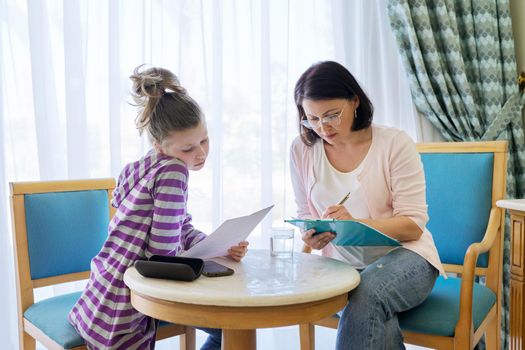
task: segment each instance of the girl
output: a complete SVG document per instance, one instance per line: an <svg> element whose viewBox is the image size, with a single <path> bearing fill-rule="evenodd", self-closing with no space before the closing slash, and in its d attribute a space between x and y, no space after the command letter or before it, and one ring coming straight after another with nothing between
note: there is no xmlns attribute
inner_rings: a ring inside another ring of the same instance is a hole
<svg viewBox="0 0 525 350"><path fill-rule="evenodd" d="M112 204L117 210L109 225L109 235L100 252L91 262L91 273L89 281L79 300L68 315L69 321L83 338L90 349L154 349L157 321L140 313L131 306L129 290L123 282L123 274L136 260L148 258L154 254L175 256L188 249L207 236L193 227L187 208L188 170L199 170L203 167L209 151L209 140L202 110L180 85L176 76L164 68L152 68L141 71L139 66L131 77L133 84L133 98L139 108L136 124L141 134L145 130L155 146L143 158L124 167L114 191ZM210 335L202 349L220 349L221 339L219 330L205 329ZM246 253L248 242L241 242L229 250L229 256L239 262Z"/></svg>

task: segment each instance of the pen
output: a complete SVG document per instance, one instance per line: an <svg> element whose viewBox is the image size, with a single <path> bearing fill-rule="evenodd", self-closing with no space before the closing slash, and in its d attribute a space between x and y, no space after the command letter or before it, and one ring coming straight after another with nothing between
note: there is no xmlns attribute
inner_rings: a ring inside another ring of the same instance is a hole
<svg viewBox="0 0 525 350"><path fill-rule="evenodd" d="M350 195L351 191L350 191L336 204L339 205L343 205L348 199Z"/></svg>

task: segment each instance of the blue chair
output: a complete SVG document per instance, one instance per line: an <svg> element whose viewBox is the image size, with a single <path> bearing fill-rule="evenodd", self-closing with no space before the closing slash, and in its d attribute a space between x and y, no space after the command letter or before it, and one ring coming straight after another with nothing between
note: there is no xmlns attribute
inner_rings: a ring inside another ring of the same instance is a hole
<svg viewBox="0 0 525 350"><path fill-rule="evenodd" d="M446 279L440 276L428 299L417 307L397 315L406 343L438 349L472 349L485 334L487 349L500 349L500 335L502 291L504 212L494 204L505 195L506 177L507 141L487 142L428 143L417 145L425 171L427 204L430 219L427 225L432 234L446 271L453 274ZM337 328L338 320L335 316L310 324L300 325L301 350L314 349L314 325ZM478 283L475 276L484 276L485 284ZM312 250L305 246L303 252Z"/></svg>
<svg viewBox="0 0 525 350"><path fill-rule="evenodd" d="M100 179L88 180L21 182L10 184L10 195L12 211L18 305L19 336L21 349L35 349L35 340L49 349L86 349L84 342L67 320L67 315L80 296L80 292L64 294L34 303L34 289L66 282L89 279L90 261L98 253L106 238L109 221L115 210L110 205L112 191L115 186L115 179ZM181 334L181 349L191 350L195 349L195 328L161 322L157 335L157 340Z"/></svg>

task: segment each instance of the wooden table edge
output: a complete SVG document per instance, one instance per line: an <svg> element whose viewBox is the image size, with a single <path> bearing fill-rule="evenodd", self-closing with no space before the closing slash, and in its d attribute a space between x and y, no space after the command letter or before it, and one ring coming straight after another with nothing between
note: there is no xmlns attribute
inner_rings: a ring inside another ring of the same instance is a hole
<svg viewBox="0 0 525 350"><path fill-rule="evenodd" d="M270 306L242 306L238 307L226 306L216 306L180 303L147 296L131 290L131 302L134 308L144 314L164 321L191 326L240 330L245 329L270 328L309 323L332 315L344 308L348 299L348 292L321 300L297 304Z"/></svg>

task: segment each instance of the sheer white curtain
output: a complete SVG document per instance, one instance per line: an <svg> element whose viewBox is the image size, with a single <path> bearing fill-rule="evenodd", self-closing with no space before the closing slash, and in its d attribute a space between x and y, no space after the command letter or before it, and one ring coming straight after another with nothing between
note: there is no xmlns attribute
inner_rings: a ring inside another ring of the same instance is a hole
<svg viewBox="0 0 525 350"><path fill-rule="evenodd" d="M210 159L202 171L191 173L189 206L196 226L209 232L225 218L246 214L270 204L275 204L272 214L250 238L252 248L266 245L268 228L293 214L295 209L288 171L288 148L297 131L293 92L295 81L308 66L319 60L336 60L346 65L354 74L369 94L376 108L375 122L400 127L416 138L415 115L404 74L386 16L385 1L304 0L214 1L79 0L17 1L0 0L0 267L0 330L1 348L17 349L13 263L8 198L8 182L13 181L117 176L122 166L141 157L148 148L147 140L139 137L133 123L136 111L129 104L129 77L134 67L144 63L168 68L178 75L182 83L202 106L206 114L211 137ZM48 290L46 295L71 288L70 286Z"/></svg>

